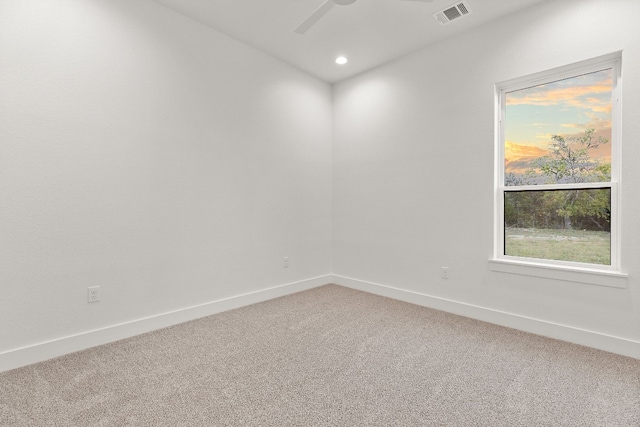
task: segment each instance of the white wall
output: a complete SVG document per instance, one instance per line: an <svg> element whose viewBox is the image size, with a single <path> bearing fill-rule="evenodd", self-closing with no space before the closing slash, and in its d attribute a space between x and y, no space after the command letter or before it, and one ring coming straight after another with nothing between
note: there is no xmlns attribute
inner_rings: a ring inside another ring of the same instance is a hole
<svg viewBox="0 0 640 427"><path fill-rule="evenodd" d="M277 286L308 281L330 274L331 204L331 86L148 0L0 0L0 355L18 349ZM101 302L87 304L86 287L101 286ZM289 256L290 268L283 269L283 256Z"/></svg>
<svg viewBox="0 0 640 427"><path fill-rule="evenodd" d="M372 71L340 83L334 86L333 272L341 283L513 326L544 333L640 357L640 223L637 216L640 211L640 146L638 138L640 131L640 3L636 0L556 0L546 2L448 41L420 51ZM622 136L623 140L622 267L630 275L626 290L508 274L489 271L493 242L494 122L494 83L618 51L623 50ZM450 266L450 280L440 279L440 266Z"/></svg>

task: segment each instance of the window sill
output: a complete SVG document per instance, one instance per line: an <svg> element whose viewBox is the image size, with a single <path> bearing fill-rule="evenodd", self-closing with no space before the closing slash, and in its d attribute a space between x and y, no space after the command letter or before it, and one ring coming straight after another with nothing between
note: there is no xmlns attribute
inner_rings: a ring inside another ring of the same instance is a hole
<svg viewBox="0 0 640 427"><path fill-rule="evenodd" d="M575 268L564 266L557 266L520 261L497 259L490 259L489 263L491 271L536 277L594 285L618 288L627 288L628 282L628 275L623 273L613 271L581 268Z"/></svg>

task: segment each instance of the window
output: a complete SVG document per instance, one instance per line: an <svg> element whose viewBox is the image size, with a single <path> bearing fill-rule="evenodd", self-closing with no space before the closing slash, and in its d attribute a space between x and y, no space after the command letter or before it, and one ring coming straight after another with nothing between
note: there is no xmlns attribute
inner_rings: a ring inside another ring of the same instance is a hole
<svg viewBox="0 0 640 427"><path fill-rule="evenodd" d="M495 260L559 268L616 272L620 270L618 198L620 152L619 127L620 53L498 84L497 90L496 232Z"/></svg>

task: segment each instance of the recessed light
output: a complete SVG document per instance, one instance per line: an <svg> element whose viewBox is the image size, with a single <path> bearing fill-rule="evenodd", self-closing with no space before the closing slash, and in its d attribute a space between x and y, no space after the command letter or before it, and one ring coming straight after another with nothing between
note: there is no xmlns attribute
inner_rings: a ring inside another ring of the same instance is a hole
<svg viewBox="0 0 640 427"><path fill-rule="evenodd" d="M347 58L343 56L340 56L336 58L335 62L339 65L343 65L347 63L348 61L348 59Z"/></svg>

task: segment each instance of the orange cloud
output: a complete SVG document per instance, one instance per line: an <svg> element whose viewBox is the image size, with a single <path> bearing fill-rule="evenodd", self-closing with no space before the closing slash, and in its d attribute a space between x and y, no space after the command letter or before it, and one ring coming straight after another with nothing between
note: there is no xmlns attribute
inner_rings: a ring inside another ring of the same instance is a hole
<svg viewBox="0 0 640 427"><path fill-rule="evenodd" d="M611 119L603 119L597 115L593 113L584 113L589 118L589 122L581 124L579 123L566 123L560 124L561 127L570 129L574 129L577 133L574 135L568 135L571 136L578 136L588 129L596 129L596 135L600 134L608 140L612 139L611 138Z"/></svg>
<svg viewBox="0 0 640 427"><path fill-rule="evenodd" d="M562 104L567 104L573 106L587 108L597 107L602 108L610 103L591 96L586 99L589 104L585 104L585 100L580 99L585 96L594 94L611 92L611 82L605 82L594 85L584 86L574 86L549 90L545 90L546 85L542 85L535 88L531 88L526 90L510 92L506 98L507 106L520 105L548 106ZM532 90L537 88L541 89L534 92Z"/></svg>
<svg viewBox="0 0 640 427"><path fill-rule="evenodd" d="M535 137L537 140L542 140L547 141L551 140L553 135L549 133L537 133L536 132Z"/></svg>
<svg viewBox="0 0 640 427"><path fill-rule="evenodd" d="M524 144L519 144L509 141L505 141L505 169L506 173L523 174L530 168L530 164L532 160L536 159L548 154L546 150L536 146Z"/></svg>
<svg viewBox="0 0 640 427"><path fill-rule="evenodd" d="M589 103L590 109L596 112L604 113L610 116L612 109L612 103L608 100L604 102L598 98L590 97L585 100Z"/></svg>

